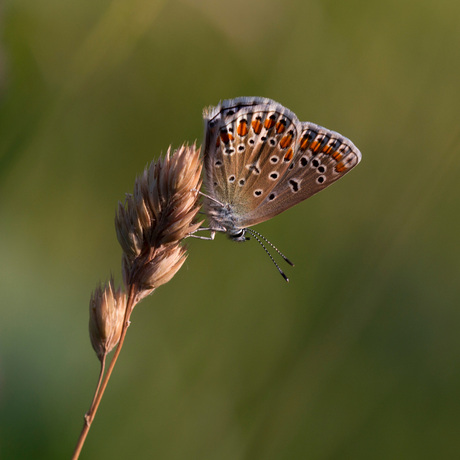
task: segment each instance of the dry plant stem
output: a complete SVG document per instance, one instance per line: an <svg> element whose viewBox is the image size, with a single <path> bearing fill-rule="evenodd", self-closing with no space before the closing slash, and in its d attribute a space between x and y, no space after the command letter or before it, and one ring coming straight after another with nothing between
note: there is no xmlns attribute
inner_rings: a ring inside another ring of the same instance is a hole
<svg viewBox="0 0 460 460"><path fill-rule="evenodd" d="M95 404L96 398L99 392L99 390L101 386L105 371L106 356L104 356L101 362L101 367L96 389L94 395L93 400L91 404L90 409L86 415L85 413L85 417L88 413L91 413Z"/></svg>
<svg viewBox="0 0 460 460"><path fill-rule="evenodd" d="M84 416L84 424L71 460L77 460L80 454L88 433L97 411L102 398L115 365L122 348L129 324L129 319L135 304L136 289L134 285L131 285L129 291L126 308L123 327L120 339L108 368L104 376L105 356L101 365L101 371L95 394L90 409Z"/></svg>

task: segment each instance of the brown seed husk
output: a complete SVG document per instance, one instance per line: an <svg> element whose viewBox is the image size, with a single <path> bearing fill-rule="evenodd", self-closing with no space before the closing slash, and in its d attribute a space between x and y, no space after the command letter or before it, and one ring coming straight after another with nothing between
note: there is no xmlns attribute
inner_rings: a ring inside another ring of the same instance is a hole
<svg viewBox="0 0 460 460"><path fill-rule="evenodd" d="M122 329L126 306L126 294L120 289L115 289L114 282L112 278L104 285L100 284L91 295L90 304L90 313L89 328L91 343L100 361L117 345L120 338Z"/></svg>

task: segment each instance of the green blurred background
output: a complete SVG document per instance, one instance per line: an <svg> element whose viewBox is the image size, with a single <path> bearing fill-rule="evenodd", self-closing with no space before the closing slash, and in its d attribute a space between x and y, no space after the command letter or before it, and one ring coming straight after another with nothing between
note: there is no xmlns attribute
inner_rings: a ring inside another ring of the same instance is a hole
<svg viewBox="0 0 460 460"><path fill-rule="evenodd" d="M174 279L136 307L122 353L80 458L195 459L457 459L460 446L459 158L460 126L460 4L457 0L383 1L279 1L151 0L117 1L7 0L1 4L0 115L0 458L69 459L96 383L99 365L90 344L87 330L89 297L97 282L112 274L120 281L120 256L113 223L115 209L146 164L172 145L202 140L202 108L225 98L256 95L273 98L294 111L300 119L315 122L347 135L363 152L363 162L341 182L257 228L297 263L285 269L292 282L286 285L257 243L235 244L219 234L215 242L189 240L189 259Z"/></svg>

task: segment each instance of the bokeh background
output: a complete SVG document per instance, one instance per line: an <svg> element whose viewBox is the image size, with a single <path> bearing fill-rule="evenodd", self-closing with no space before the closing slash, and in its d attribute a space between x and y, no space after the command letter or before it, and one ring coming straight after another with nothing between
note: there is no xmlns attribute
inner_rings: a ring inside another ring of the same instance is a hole
<svg viewBox="0 0 460 460"><path fill-rule="evenodd" d="M88 338L88 300L98 281L113 275L120 282L120 251L112 222L117 203L132 189L136 175L170 146L202 139L202 108L229 97L258 95L273 98L293 110L301 120L309 120L345 134L363 151L363 162L343 181L257 228L297 263L285 269L292 282L285 283L257 243L236 244L219 235L214 242L189 240L189 259L174 279L136 307L122 353L80 458L193 459L456 459L460 446L460 269L459 167L460 147L460 3L456 0L393 0L377 2L326 0L291 1L139 0L64 1L6 0L1 6L0 92L0 458L61 459L71 455L95 386L99 367Z"/></svg>

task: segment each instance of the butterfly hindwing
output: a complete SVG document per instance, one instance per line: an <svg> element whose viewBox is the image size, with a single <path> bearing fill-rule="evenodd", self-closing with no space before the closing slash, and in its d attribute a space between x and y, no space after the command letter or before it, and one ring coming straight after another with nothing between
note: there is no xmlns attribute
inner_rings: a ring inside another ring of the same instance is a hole
<svg viewBox="0 0 460 460"><path fill-rule="evenodd" d="M312 123L303 122L300 136L296 141L294 157L285 174L271 191L270 195L264 199L256 211L247 220L247 225L253 225L273 217L283 211L312 196L330 185L342 177L361 161L361 154L352 142L337 133Z"/></svg>

